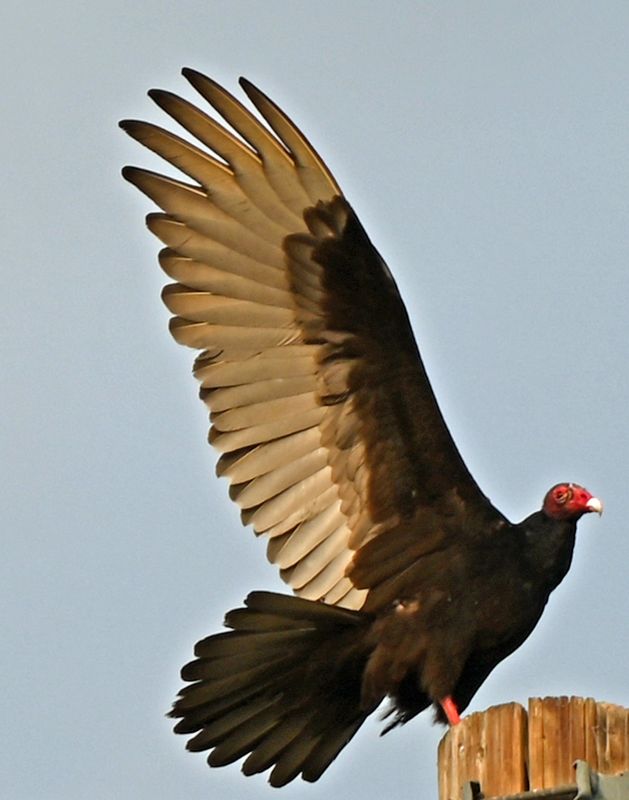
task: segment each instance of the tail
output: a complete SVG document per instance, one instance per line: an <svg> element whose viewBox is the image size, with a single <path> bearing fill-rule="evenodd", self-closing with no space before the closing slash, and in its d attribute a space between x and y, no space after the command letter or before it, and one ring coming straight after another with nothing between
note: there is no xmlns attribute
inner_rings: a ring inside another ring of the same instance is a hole
<svg viewBox="0 0 629 800"><path fill-rule="evenodd" d="M178 733L197 733L186 745L192 751L212 750L207 759L210 766L227 765L249 753L241 769L247 776L271 768L270 784L279 788L301 774L306 781L316 781L353 736L378 703L365 709L361 704L362 675L371 650L366 635L374 618L370 615L290 596L265 592L253 592L246 598L245 607L229 611L224 624L233 630L208 637L197 644L195 650L196 659L182 669L182 678L192 683L181 690L169 716L181 718L174 729Z"/></svg>

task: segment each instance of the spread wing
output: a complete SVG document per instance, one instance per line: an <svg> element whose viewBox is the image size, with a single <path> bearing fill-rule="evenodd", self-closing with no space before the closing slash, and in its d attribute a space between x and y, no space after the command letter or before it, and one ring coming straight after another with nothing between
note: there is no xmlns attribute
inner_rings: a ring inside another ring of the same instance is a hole
<svg viewBox="0 0 629 800"><path fill-rule="evenodd" d="M151 91L152 98L204 146L198 146L154 125L137 121L122 121L122 129L194 180L191 184L139 169L126 167L123 175L166 212L147 216L148 227L166 246L159 255L161 267L174 282L166 287L162 298L174 315L170 329L177 342L201 350L194 367L211 420L210 442L221 454L216 472L231 481L230 496L240 506L243 521L268 538L268 556L297 594L350 608L377 608L407 593L420 579L431 554L462 543L506 522L480 491L465 466L446 427L427 379L402 300L392 277L324 163L296 127L264 94L243 79L241 85L271 130L215 82L189 69L183 74L240 137L186 101L165 91Z"/></svg>

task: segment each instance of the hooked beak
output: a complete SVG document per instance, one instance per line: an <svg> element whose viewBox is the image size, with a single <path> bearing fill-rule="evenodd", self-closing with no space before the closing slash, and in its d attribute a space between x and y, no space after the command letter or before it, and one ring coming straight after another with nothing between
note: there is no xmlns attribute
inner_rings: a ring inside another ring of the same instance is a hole
<svg viewBox="0 0 629 800"><path fill-rule="evenodd" d="M603 505L601 501L596 497L591 497L586 504L586 508L588 512L596 512L599 516L602 515L603 509Z"/></svg>

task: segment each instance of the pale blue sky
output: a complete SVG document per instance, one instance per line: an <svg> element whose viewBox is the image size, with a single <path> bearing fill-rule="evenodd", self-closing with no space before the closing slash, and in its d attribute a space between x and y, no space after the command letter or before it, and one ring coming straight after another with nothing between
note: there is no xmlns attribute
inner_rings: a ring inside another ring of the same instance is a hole
<svg viewBox="0 0 629 800"><path fill-rule="evenodd" d="M261 778L243 778L236 767L210 771L201 756L187 754L163 716L179 686L178 672L197 639L218 629L224 612L252 590L282 586L251 533L242 529L222 483L213 477L215 456L205 442L207 423L190 370L193 355L171 342L158 292L165 281L156 265L157 242L144 230L142 217L152 205L119 178L125 162L156 168L158 162L116 129L118 118L138 117L170 125L144 94L152 85L195 96L178 73L184 64L206 72L233 90L241 73L260 85L301 125L328 163L399 282L440 403L465 459L483 489L508 516L517 520L537 508L547 487L563 478L580 482L605 499L606 513L581 523L574 564L531 639L490 677L469 710L539 694L579 694L629 705L628 541L626 524L629 382L629 5L625 2L471 2L357 2L216 2L6 3L1 28L3 241L0 345L4 409L0 431L4 552L0 565L1 675L0 794L9 800L230 800L322 798L419 800L436 796L435 759L440 730L425 716L379 740L377 719L370 720L321 781L312 787L297 781L277 795Z"/></svg>

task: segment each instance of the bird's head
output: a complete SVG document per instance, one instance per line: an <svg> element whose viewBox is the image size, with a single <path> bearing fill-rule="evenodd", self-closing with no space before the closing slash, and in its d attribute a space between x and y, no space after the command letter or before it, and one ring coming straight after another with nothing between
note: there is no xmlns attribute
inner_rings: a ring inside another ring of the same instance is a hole
<svg viewBox="0 0 629 800"><path fill-rule="evenodd" d="M578 520L583 514L594 512L602 515L603 507L602 502L583 487L573 483L561 483L552 487L547 493L543 502L542 510L549 518L560 520Z"/></svg>

